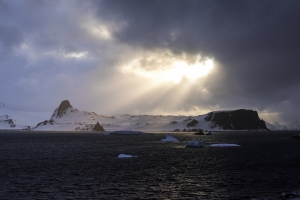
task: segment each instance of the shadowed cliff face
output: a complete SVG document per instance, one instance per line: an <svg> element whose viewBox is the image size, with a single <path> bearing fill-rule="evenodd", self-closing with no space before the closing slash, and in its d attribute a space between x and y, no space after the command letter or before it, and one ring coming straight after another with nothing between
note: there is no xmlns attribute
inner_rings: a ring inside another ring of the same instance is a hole
<svg viewBox="0 0 300 200"><path fill-rule="evenodd" d="M260 129L269 130L266 126L264 121L260 119L259 118L257 111L241 109L239 110L230 111L218 112L213 112L209 113L207 117L205 119L206 121L210 121L214 123L212 128L214 127L219 126L226 130L256 130Z"/></svg>
<svg viewBox="0 0 300 200"><path fill-rule="evenodd" d="M68 108L72 108L72 107L69 101L67 100L63 100L65 101L62 101L57 111L57 113L56 117L62 117L65 113Z"/></svg>

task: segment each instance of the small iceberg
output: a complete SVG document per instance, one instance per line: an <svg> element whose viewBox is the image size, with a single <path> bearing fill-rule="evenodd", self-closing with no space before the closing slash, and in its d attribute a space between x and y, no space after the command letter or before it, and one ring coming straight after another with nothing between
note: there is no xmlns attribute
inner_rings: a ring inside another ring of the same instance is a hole
<svg viewBox="0 0 300 200"><path fill-rule="evenodd" d="M114 131L109 134L116 135L137 135L143 133L139 131L124 130L120 130L118 131Z"/></svg>
<svg viewBox="0 0 300 200"><path fill-rule="evenodd" d="M237 147L241 145L236 144L212 144L209 146L216 147Z"/></svg>
<svg viewBox="0 0 300 200"><path fill-rule="evenodd" d="M214 135L214 133L210 131L205 134L207 135Z"/></svg>
<svg viewBox="0 0 300 200"><path fill-rule="evenodd" d="M200 140L191 140L193 141L188 141L185 146L188 147L197 148L204 147L204 142Z"/></svg>
<svg viewBox="0 0 300 200"><path fill-rule="evenodd" d="M103 135L109 135L110 133L106 131L102 132Z"/></svg>
<svg viewBox="0 0 300 200"><path fill-rule="evenodd" d="M138 156L136 156L124 154L119 154L118 158L133 158Z"/></svg>
<svg viewBox="0 0 300 200"><path fill-rule="evenodd" d="M162 142L179 142L177 139L170 134L169 133L167 134L165 139L161 139Z"/></svg>

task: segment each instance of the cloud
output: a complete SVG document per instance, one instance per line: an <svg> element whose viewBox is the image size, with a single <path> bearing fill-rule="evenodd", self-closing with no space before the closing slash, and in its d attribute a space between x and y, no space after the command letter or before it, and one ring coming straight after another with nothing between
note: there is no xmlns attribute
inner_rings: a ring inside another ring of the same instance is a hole
<svg viewBox="0 0 300 200"><path fill-rule="evenodd" d="M0 63L1 61L1 60L5 59L5 57L12 53L14 48L19 46L21 43L23 39L23 37L22 33L20 29L14 26L10 26L4 25L0 23Z"/></svg>
<svg viewBox="0 0 300 200"><path fill-rule="evenodd" d="M205 58L201 58L201 55L194 55L194 59L190 59L193 56L184 54L180 55L175 55L171 52L164 50L158 50L156 51L146 52L141 55L136 55L133 60L131 60L126 64L119 68L122 73L130 73L158 81L170 81L176 83L180 83L184 77L190 80L194 81L200 78L208 75L214 67L214 63L213 59Z"/></svg>
<svg viewBox="0 0 300 200"><path fill-rule="evenodd" d="M98 17L110 21L120 21L124 27L114 34L115 39L122 43L144 49L155 51L159 48L167 49L176 54L194 54L198 52L202 55L214 58L220 62L219 80L214 79L206 87L211 93L211 103L216 102L215 98L220 100L219 104L221 108L240 106L263 109L274 105L273 109L278 109L277 103L286 100L285 91L299 82L298 76L299 70L298 54L300 49L297 43L300 29L296 22L300 19L300 4L297 0L286 3L279 1L241 1L171 1L137 1L131 0L127 1L104 1L98 3Z"/></svg>
<svg viewBox="0 0 300 200"><path fill-rule="evenodd" d="M284 1L243 1L175 0L171 1L149 0L113 0L34 1L0 1L0 90L5 94L4 103L10 102L12 107L27 109L51 109L63 99L68 99L80 108L97 112L114 113L130 112L141 113L198 113L219 109L232 109L243 108L256 109L264 113L276 113L283 116L289 120L300 117L295 111L299 104L299 55L300 49L299 42L300 28L298 24L300 17L300 2L296 0ZM206 73L192 69L200 69L194 66L205 66L205 61L209 59L214 62L214 69ZM21 106L15 95L22 96L23 101ZM169 75L173 81L165 81ZM202 58L197 61L198 54ZM36 99L30 98L35 95Z"/></svg>

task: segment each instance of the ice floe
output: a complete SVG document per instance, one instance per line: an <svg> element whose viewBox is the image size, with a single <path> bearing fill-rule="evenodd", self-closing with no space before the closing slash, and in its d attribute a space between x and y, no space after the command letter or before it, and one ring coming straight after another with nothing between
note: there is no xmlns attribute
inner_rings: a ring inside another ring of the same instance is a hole
<svg viewBox="0 0 300 200"><path fill-rule="evenodd" d="M204 147L204 142L200 140L194 140L190 141L187 141L186 145L184 146L189 147L197 148Z"/></svg>
<svg viewBox="0 0 300 200"><path fill-rule="evenodd" d="M136 156L124 154L119 154L118 158L133 158L138 156Z"/></svg>
<svg viewBox="0 0 300 200"><path fill-rule="evenodd" d="M161 139L162 142L179 142L177 139L170 134L169 133L167 134L165 139Z"/></svg>
<svg viewBox="0 0 300 200"><path fill-rule="evenodd" d="M237 147L241 145L236 144L212 144L209 146L216 147Z"/></svg>

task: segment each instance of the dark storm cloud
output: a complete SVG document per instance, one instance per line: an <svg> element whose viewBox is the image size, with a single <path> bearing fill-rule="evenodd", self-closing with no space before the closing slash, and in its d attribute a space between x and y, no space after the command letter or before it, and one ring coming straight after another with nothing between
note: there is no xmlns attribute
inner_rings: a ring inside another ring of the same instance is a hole
<svg viewBox="0 0 300 200"><path fill-rule="evenodd" d="M123 25L123 29L114 35L120 42L149 49L164 48L170 49L175 53L187 52L192 53L200 52L204 55L213 57L221 63L221 76L208 86L216 98L224 98L229 101L239 96L244 96L244 102L253 99L252 103L263 104L267 102L272 103L285 100L285 96L277 95L290 87L300 83L299 75L300 69L300 37L300 2L295 0L287 1L205 1L192 0L188 1L175 0L171 1L164 0L148 1L129 0L125 1L110 0L98 2L98 16L107 20L118 21Z"/></svg>
<svg viewBox="0 0 300 200"><path fill-rule="evenodd" d="M196 106L206 109L251 108L289 113L300 118L294 111L299 105L300 96L298 92L300 88L299 72L300 68L300 39L300 1L280 1L256 0L252 1L210 0L203 1L199 0L79 0L0 0L0 88L2 101L11 103L12 107L27 109L53 108L63 99L76 99L77 103L88 101L83 109L96 110L86 105L95 105L109 114L114 99L118 105L120 97L126 97L129 105L127 111L135 110L145 113L161 108L170 113L177 108L175 104L171 104L178 91L186 91L177 109L187 111ZM135 95L134 90L147 84L143 77L119 73L116 69L133 60L138 58L142 69L148 71L171 67L172 60L164 66L155 65L158 54L166 63L168 56L162 56L166 51L175 58L182 58L182 52L186 53L186 61L193 63L197 54L215 59L220 65L216 71L192 84L184 78L180 84L160 85L150 91L146 91L139 97L132 98L128 93ZM100 106L97 99L103 99ZM23 100L20 104L20 95ZM154 55L150 60L148 56ZM117 113L124 112L120 109Z"/></svg>

